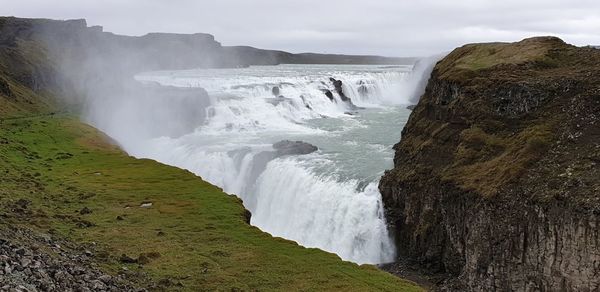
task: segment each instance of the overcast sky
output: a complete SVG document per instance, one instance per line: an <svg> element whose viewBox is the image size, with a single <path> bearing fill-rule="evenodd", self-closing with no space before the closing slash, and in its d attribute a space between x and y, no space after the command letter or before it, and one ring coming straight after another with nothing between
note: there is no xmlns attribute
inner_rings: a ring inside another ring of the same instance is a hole
<svg viewBox="0 0 600 292"><path fill-rule="evenodd" d="M0 14L22 17L38 17L60 19L86 18L89 25L102 25L106 31L129 35L139 35L151 32L170 32L185 33L204 32L213 34L223 45L249 45L261 48L278 49L294 52L308 52L372 54L395 56L419 56L448 51L464 43L491 41L515 41L526 37L538 35L556 35L575 45L600 44L600 0L573 0L569 1L547 0L329 0L209 0L10 0L0 0Z"/></svg>

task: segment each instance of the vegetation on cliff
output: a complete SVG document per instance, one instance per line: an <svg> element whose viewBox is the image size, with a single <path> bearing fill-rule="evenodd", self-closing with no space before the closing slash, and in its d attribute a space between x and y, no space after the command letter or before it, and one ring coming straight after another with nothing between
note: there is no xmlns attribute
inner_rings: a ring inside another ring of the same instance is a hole
<svg viewBox="0 0 600 292"><path fill-rule="evenodd" d="M600 241L597 227L600 211L600 169L597 165L600 160L600 51L572 46L555 37L537 37L514 43L471 44L456 49L436 65L425 91L403 131L401 142L395 145L395 167L382 178L380 185L388 219L395 226L399 254L434 271L446 272L458 277L459 290L592 290L600 288L600 282L595 274L600 268Z"/></svg>
<svg viewBox="0 0 600 292"><path fill-rule="evenodd" d="M499 43L465 45L457 49L437 64L432 76L430 85L405 130L402 142L395 147L411 155L419 155L441 147L445 151L432 164L444 180L486 196L492 196L498 193L502 187L518 179L550 150L551 146L560 144L567 137L585 128L590 136L596 137L597 127L583 127L585 122L575 123L587 114L594 118L592 109L597 106L597 97L594 88L598 81L592 73L597 71L600 54L595 50L570 46L551 36L524 40L515 44ZM591 107L583 108L578 112L569 108L575 102L589 103ZM406 177L415 172L406 172L397 174ZM397 156L396 161L408 157ZM598 183L591 179L590 184Z"/></svg>

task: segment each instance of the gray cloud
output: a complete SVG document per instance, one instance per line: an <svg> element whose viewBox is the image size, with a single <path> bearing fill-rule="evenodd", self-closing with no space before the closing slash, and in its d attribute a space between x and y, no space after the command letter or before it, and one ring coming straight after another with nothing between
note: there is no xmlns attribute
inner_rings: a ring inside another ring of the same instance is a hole
<svg viewBox="0 0 600 292"><path fill-rule="evenodd" d="M130 35L140 35L149 32L178 32L182 33L205 32L212 34L225 45L249 45L262 48L279 49L295 52L316 52L389 55L394 56L410 56L427 55L450 50L467 42L502 41L514 41L534 35L556 35L575 45L600 44L600 1L576 0L567 1L551 0L463 0L459 1L435 0L407 1L403 0L308 0L300 1L252 0L230 0L208 1L180 0L165 1L155 0L65 0L59 1L37 0L10 1L0 5L0 14L24 17L40 17L60 19L87 18L89 25L103 25L106 31Z"/></svg>

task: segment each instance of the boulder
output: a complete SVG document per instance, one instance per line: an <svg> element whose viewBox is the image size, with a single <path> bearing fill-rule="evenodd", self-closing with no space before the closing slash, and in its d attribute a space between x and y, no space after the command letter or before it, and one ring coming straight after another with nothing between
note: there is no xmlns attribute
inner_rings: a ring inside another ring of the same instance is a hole
<svg viewBox="0 0 600 292"><path fill-rule="evenodd" d="M306 142L298 141L283 140L273 144L273 148L277 151L277 156L290 155L300 155L309 154L318 150L319 149L315 146Z"/></svg>
<svg viewBox="0 0 600 292"><path fill-rule="evenodd" d="M334 101L333 93L330 90L326 89L325 91L324 89L324 94L331 100L329 101Z"/></svg>
<svg viewBox="0 0 600 292"><path fill-rule="evenodd" d="M333 78L330 78L330 80L334 86L335 90L338 94L340 97L342 101L350 101L350 98L349 98L344 94L343 89L343 83L341 80L337 80Z"/></svg>
<svg viewBox="0 0 600 292"><path fill-rule="evenodd" d="M272 94L275 96L279 96L280 94L280 90L278 86L276 86L272 88Z"/></svg>
<svg viewBox="0 0 600 292"><path fill-rule="evenodd" d="M343 89L343 83L341 80L337 80L333 78L330 78L330 81L333 83L335 90L338 94L339 95L341 100L346 103L351 110L361 109L352 103L351 99L344 94Z"/></svg>

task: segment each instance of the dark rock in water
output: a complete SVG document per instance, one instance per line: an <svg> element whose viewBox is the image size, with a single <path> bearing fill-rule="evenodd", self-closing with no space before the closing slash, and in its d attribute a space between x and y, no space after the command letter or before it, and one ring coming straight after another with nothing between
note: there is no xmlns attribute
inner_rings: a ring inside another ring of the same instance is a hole
<svg viewBox="0 0 600 292"><path fill-rule="evenodd" d="M299 141L294 141L284 140L273 144L273 148L277 150L277 156L290 155L302 155L311 153L317 151L318 149L317 147L311 144L305 142Z"/></svg>
<svg viewBox="0 0 600 292"><path fill-rule="evenodd" d="M280 94L280 90L278 86L276 86L272 88L272 94L275 96L279 96Z"/></svg>
<svg viewBox="0 0 600 292"><path fill-rule="evenodd" d="M324 90L325 95L331 100L329 101L334 101L333 93L329 90Z"/></svg>
<svg viewBox="0 0 600 292"><path fill-rule="evenodd" d="M415 106L416 108L416 104L412 104L414 105L410 105L406 107L406 109L411 110L411 111L414 110Z"/></svg>
<svg viewBox="0 0 600 292"><path fill-rule="evenodd" d="M349 98L344 94L343 89L343 83L341 80L337 80L333 78L330 78L330 80L334 86L335 90L338 94L340 97L342 101L350 101L350 98Z"/></svg>
<svg viewBox="0 0 600 292"><path fill-rule="evenodd" d="M347 97L343 91L343 83L341 80L337 80L333 78L330 78L330 81L333 83L335 90L338 94L343 102L347 103L347 104L351 110L355 110L360 108L355 105L354 105L349 97Z"/></svg>
<svg viewBox="0 0 600 292"><path fill-rule="evenodd" d="M334 79L333 84L336 89L336 90L340 90L342 88L343 84L341 80L335 80Z"/></svg>

